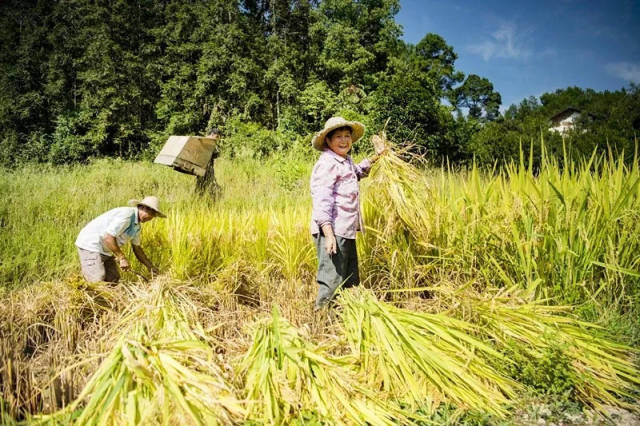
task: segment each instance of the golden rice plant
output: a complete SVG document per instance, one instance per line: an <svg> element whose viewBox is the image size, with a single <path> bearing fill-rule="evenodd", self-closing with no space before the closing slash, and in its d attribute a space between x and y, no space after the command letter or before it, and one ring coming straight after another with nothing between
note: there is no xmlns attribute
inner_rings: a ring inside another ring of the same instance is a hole
<svg viewBox="0 0 640 426"><path fill-rule="evenodd" d="M315 260L315 252L309 232L308 223L299 219L311 217L307 205L303 208L297 206L271 212L270 228L268 234L268 251L270 259L270 268L279 271L285 279L291 281L310 274Z"/></svg>
<svg viewBox="0 0 640 426"><path fill-rule="evenodd" d="M271 424L287 424L306 411L311 411L330 424L354 424L393 425L395 420L406 421L404 413L357 383L350 359L329 356L324 350L305 339L301 332L280 316L278 308L274 306L271 318L256 323L251 345L239 364L239 372L244 378L245 396L248 402L248 419Z"/></svg>
<svg viewBox="0 0 640 426"><path fill-rule="evenodd" d="M408 155L410 148L398 149L390 146L381 156L374 166L367 187L375 194L372 200L377 211L386 216L386 222L384 228L378 231L388 235L398 232L397 225L401 224L419 240L428 241L431 220L426 216L427 210L423 208L429 198L430 192L429 184L424 175L414 166L403 160L403 156Z"/></svg>
<svg viewBox="0 0 640 426"><path fill-rule="evenodd" d="M491 367L486 358L508 361L492 347L473 336L479 331L474 325L442 313L434 314L403 309L378 300L370 290L358 288L342 292L340 298L342 326L352 352L358 358L361 373L365 375L368 385L391 393L396 398L402 399L416 407L425 407L431 413L443 402L450 402L462 409L478 409L504 418L520 386Z"/></svg>
<svg viewBox="0 0 640 426"><path fill-rule="evenodd" d="M468 315L472 316L484 335L493 341L498 347L518 352L528 357L539 358L553 345L561 344L564 348L564 355L569 358L575 384L575 399L602 412L605 405L619 406L639 412L639 405L630 403L625 398L633 400L638 397L632 392L640 387L640 373L633 363L633 355L638 356L638 350L597 335L602 333L601 327L570 316L570 306L551 306L540 300L528 300L523 293L511 289L496 292L490 295L479 296L468 293L461 297L457 309L465 309Z"/></svg>
<svg viewBox="0 0 640 426"><path fill-rule="evenodd" d="M221 243L225 236L225 228L229 233L233 230L231 216L226 216L206 205L196 206L185 211L177 209L170 212L166 220L166 229L171 257L170 261L172 277L183 280L192 280L206 277L217 269L223 262L228 253L224 252L225 245Z"/></svg>
<svg viewBox="0 0 640 426"><path fill-rule="evenodd" d="M365 240L366 253L371 255L371 271L376 273L376 266L389 273L393 287L410 287L410 280L395 282L395 268L391 264L396 254L410 255L417 268L435 273L454 271L466 281L475 280L479 285L511 287L515 283L536 292L537 297L559 297L566 303L592 302L602 308L611 304L631 308L637 298L638 260L637 252L640 246L640 174L637 166L626 167L621 160L595 155L582 161L565 160L562 167L556 159L545 158L541 167L536 173L522 164L512 164L499 171L485 173L476 166L454 173L450 170L423 170L403 160L403 152L393 146L374 166L368 191L374 196L366 198L365 209L373 231ZM397 251L407 244L411 250Z"/></svg>
<svg viewBox="0 0 640 426"><path fill-rule="evenodd" d="M77 399L64 409L52 415L34 419L41 423L63 423L73 419L74 424L228 424L244 415L244 409L234 396L233 392L216 360L212 347L198 321L193 302L176 287L165 281L157 281L148 289L139 289L138 299L133 307L129 309L113 332L117 339L115 345L89 380Z"/></svg>

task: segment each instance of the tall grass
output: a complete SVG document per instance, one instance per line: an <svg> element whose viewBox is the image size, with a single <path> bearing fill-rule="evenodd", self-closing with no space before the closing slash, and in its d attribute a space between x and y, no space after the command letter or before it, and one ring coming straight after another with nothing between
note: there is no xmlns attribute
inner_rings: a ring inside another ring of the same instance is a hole
<svg viewBox="0 0 640 426"><path fill-rule="evenodd" d="M88 166L56 167L28 167L14 171L0 170L0 258L0 282L3 286L18 286L32 282L64 277L77 270L74 242L80 229L92 219L108 209L125 205L129 199L139 198L147 194L155 194L164 202L170 214L167 220L157 219L143 226L143 245L166 270L171 269L174 276L181 279L206 278L221 265L242 253L242 257L259 263L266 267L270 261L266 254L266 242L295 236L298 245L308 251L312 243L305 233L308 212L307 187L301 183L286 191L277 190L283 181L291 186L291 178L285 175L286 168L265 165L257 161L247 160L237 165L218 159L217 176L224 189L222 197L214 204L211 200L196 196L194 177L177 173L166 167L144 163L131 163L114 160L100 160ZM292 275L292 258L285 273ZM293 256L274 250L274 256ZM299 206L292 210L286 206ZM303 260L310 261L308 254Z"/></svg>
<svg viewBox="0 0 640 426"><path fill-rule="evenodd" d="M146 164L112 160L97 162L88 167L78 166L68 167L28 166L14 171L0 170L0 281L4 286L26 284L36 281L63 277L74 271L77 256L73 244L81 228L92 219L110 208L126 205L128 200L153 192L168 202L176 203L188 196L188 177L160 168L153 168Z"/></svg>
<svg viewBox="0 0 640 426"><path fill-rule="evenodd" d="M359 240L366 277L384 276L384 284L399 287L413 286L419 277L471 279L490 285L532 287L539 297L555 297L572 304L585 302L628 310L636 306L640 292L639 257L634 254L640 251L640 174L637 167L603 156L561 166L549 158L536 173L517 163L496 174L486 174L474 167L467 171L407 168L397 155L388 155L378 161L370 179L363 181L364 211L371 232ZM225 192L216 205L195 196L193 179L159 166L100 161L85 169L78 167L0 171L0 196L6 201L0 209L0 282L10 285L63 277L77 270L73 241L82 226L101 212L148 193L155 193L168 203L170 215L166 221L155 220L143 227L143 238L155 259L176 278L209 281L216 271L240 257L257 266L259 270L293 279L312 276L315 265L311 242L307 234L310 204L304 176L292 187L282 165L272 166L249 161L237 165L221 161L217 171Z"/></svg>
<svg viewBox="0 0 640 426"><path fill-rule="evenodd" d="M640 292L640 225L640 173L637 166L628 167L620 160L599 156L575 163L567 162L562 169L554 159L547 159L537 174L518 163L494 174L485 174L475 167L467 171L455 173L439 168L422 174L394 155L387 155L376 165L370 187L377 196L367 198L366 210L372 218L370 225L377 230L365 247L372 265L396 260L402 246L410 246L411 259L403 261L407 270L425 272L429 278L441 279L443 271L464 283L471 280L486 286L516 286L533 290L538 297L552 297L570 304L593 303L604 309L637 310ZM405 241L397 243L400 235Z"/></svg>

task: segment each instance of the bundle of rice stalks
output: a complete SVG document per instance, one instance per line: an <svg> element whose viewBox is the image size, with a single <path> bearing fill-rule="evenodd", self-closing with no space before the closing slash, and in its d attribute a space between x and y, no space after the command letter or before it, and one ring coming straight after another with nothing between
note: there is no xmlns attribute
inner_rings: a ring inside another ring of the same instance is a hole
<svg viewBox="0 0 640 426"><path fill-rule="evenodd" d="M387 219L383 233L389 235L397 231L396 227L400 224L416 237L424 239L429 229L430 222L426 216L425 202L428 198L429 187L424 175L415 167L401 158L408 154L410 147L403 150L397 150L386 141L388 148L376 163L371 175L370 185L375 188L376 197L373 201L376 205L376 210L387 214Z"/></svg>
<svg viewBox="0 0 640 426"><path fill-rule="evenodd" d="M563 355L568 358L574 390L573 398L602 412L606 412L605 405L619 406L636 411L640 411L639 404L629 404L624 398L636 399L632 391L640 387L640 373L633 364L632 355L638 354L638 350L596 335L602 332L599 326L578 320L568 315L569 307L545 305L545 301L528 301L519 293L512 289L499 292L491 296L486 297L466 295L464 304L466 312L471 312L483 333L494 341L501 348L521 354L526 358L539 359L550 349L559 345L563 348Z"/></svg>
<svg viewBox="0 0 640 426"><path fill-rule="evenodd" d="M78 347L86 343L84 338L88 330L104 322L104 318L116 307L122 305L123 296L114 289L100 284L89 285L74 278L65 281L40 283L10 292L0 300L0 360L0 395L6 402L6 408L13 417L20 418L36 412L54 410L69 402L74 391L82 385L81 377L65 373L52 382L51 378L52 370L61 366L65 358L73 355Z"/></svg>
<svg viewBox="0 0 640 426"><path fill-rule="evenodd" d="M294 418L309 410L315 413L323 420L333 424L354 424L391 425L394 419L405 419L403 413L377 397L357 383L349 360L336 358L328 355L320 348L305 340L297 329L280 316L278 309L274 307L272 317L267 320L257 323L252 344L239 365L239 369L244 378L245 397L249 400L248 419L252 419L270 424L287 424Z"/></svg>
<svg viewBox="0 0 640 426"><path fill-rule="evenodd" d="M389 289L411 288L429 272L437 273L436 266L450 263L451 259L461 256L457 250L451 250L449 242L441 238L442 227L439 225L442 220L438 194L432 187L434 181L415 164L425 163L423 159L410 152L412 147L400 149L384 139L387 149L373 167L368 184L373 193L373 197L367 197L364 210L370 232L359 242L363 254L365 275ZM405 161L409 158L416 160L411 162Z"/></svg>
<svg viewBox="0 0 640 426"><path fill-rule="evenodd" d="M63 410L50 416L40 418L39 421L52 423L69 421L71 415L75 424L138 424L142 423L185 424L207 424L230 423L244 415L244 410L235 398L220 368L216 363L213 350L198 322L193 303L178 289L165 282L156 281L149 290L140 292L136 304L126 313L117 329L119 336L115 345L88 382L76 400Z"/></svg>
<svg viewBox="0 0 640 426"><path fill-rule="evenodd" d="M359 359L360 369L369 385L387 391L415 407L424 407L432 414L441 402L450 402L462 409L477 409L502 417L507 413L507 408L516 395L519 385L490 366L485 358L502 360L503 356L488 345L473 337L479 330L471 324L443 314L431 314L398 308L378 300L371 291L359 288L343 292L340 298L342 325L353 354Z"/></svg>

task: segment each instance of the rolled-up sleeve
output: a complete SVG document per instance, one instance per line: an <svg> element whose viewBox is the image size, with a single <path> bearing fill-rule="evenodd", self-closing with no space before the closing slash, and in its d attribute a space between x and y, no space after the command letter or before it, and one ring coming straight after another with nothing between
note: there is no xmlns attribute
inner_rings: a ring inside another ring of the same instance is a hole
<svg viewBox="0 0 640 426"><path fill-rule="evenodd" d="M364 159L363 161L358 164L355 164L354 167L358 180L367 177L370 171L372 164L370 160L368 159Z"/></svg>
<svg viewBox="0 0 640 426"><path fill-rule="evenodd" d="M312 220L320 227L327 223L331 223L333 219L332 213L334 208L335 201L334 188L337 178L336 162L321 162L317 163L312 172L311 179L312 213Z"/></svg>
<svg viewBox="0 0 640 426"><path fill-rule="evenodd" d="M103 238L107 234L112 235L110 236L116 237L120 235L129 225L131 220L130 215L126 214L119 214L111 220L102 235Z"/></svg>

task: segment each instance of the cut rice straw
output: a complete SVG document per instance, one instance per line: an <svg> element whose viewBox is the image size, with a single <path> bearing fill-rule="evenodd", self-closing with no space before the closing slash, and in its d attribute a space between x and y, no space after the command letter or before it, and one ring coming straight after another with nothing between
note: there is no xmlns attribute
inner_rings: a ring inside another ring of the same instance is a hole
<svg viewBox="0 0 640 426"><path fill-rule="evenodd" d="M443 314L432 314L401 309L378 300L371 291L360 288L342 292L340 299L342 325L353 354L358 358L361 371L365 375L368 385L391 393L394 397L404 399L414 407L427 409L431 414L444 401L452 402L462 409L477 409L502 417L506 416L508 407L513 401L520 386L491 367L483 357L502 359L502 355L490 346L473 337L478 331L474 325Z"/></svg>
<svg viewBox="0 0 640 426"><path fill-rule="evenodd" d="M146 294L141 294L137 302L123 318L122 323L130 325L118 331L120 335L114 347L90 379L76 400L64 409L54 414L32 419L37 423L65 423L73 419L73 424L130 424L151 423L174 424L228 424L244 416L244 408L236 399L220 368L216 363L211 345L204 340L204 335L191 303L167 282L156 282Z"/></svg>
<svg viewBox="0 0 640 426"><path fill-rule="evenodd" d="M330 424L356 424L389 425L408 422L404 412L357 383L351 360L344 358L336 358L325 353L322 349L304 339L298 330L280 316L278 308L274 306L271 318L257 323L253 336L253 342L239 366L240 372L245 378L245 395L249 402L248 418L274 425L288 424L305 410L313 411Z"/></svg>

